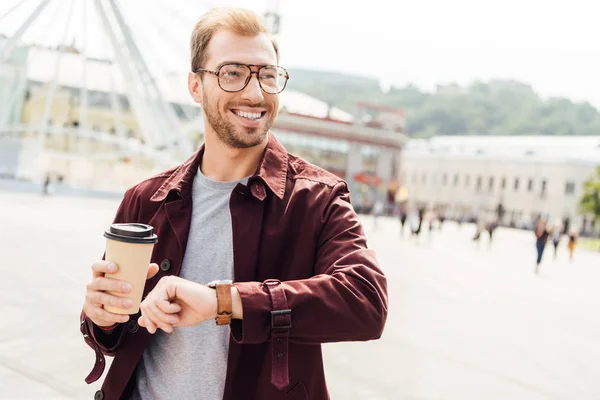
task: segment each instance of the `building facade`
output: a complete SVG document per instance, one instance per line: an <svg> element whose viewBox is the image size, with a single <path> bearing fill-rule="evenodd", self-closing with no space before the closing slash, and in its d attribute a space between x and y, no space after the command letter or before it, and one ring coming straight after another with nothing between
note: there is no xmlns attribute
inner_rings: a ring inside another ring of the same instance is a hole
<svg viewBox="0 0 600 400"><path fill-rule="evenodd" d="M490 137L465 136L459 137L438 137L426 140L410 140L403 154L401 181L407 187L409 203L414 206L420 204L440 210L450 217L462 217L470 219L484 215L497 216L499 206L503 217L501 223L527 228L539 217L563 221L568 220L570 225L580 227L583 232L590 233L598 229L590 216L580 215L578 205L583 193L583 183L596 174L596 166L600 165L600 137Z"/></svg>

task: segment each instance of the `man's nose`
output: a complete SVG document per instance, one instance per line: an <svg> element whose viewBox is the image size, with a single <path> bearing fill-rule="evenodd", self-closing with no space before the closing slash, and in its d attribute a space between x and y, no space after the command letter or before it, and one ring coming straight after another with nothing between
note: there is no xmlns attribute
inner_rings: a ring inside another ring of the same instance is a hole
<svg viewBox="0 0 600 400"><path fill-rule="evenodd" d="M242 98L249 101L253 104L258 104L264 100L264 95L259 83L258 78L256 74L252 74L251 78L247 85L242 92Z"/></svg>

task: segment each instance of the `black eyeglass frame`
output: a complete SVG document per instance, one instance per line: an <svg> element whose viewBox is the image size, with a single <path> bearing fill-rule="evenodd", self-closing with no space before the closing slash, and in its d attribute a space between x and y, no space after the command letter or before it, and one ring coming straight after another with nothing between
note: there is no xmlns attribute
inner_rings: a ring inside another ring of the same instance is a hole
<svg viewBox="0 0 600 400"><path fill-rule="evenodd" d="M274 65L256 65L252 64L232 63L227 63L219 66L216 70L212 70L200 68L193 70L194 73L206 72L211 74L217 77L218 84L221 89L222 90L229 93L234 93L239 92L245 89L250 81L253 74L255 74L260 87L262 91L268 94L278 94L282 92L286 87L289 79L289 74L287 70L283 67ZM220 75L221 69L225 67L230 65L241 66L247 67L250 72L243 86L238 90L228 90L224 89L221 85L220 79ZM284 71L286 80L285 81L282 88L278 92L274 93L269 92L265 90L259 78L260 71L265 68L275 68L280 69ZM258 70L254 71L253 72L252 67L258 67Z"/></svg>

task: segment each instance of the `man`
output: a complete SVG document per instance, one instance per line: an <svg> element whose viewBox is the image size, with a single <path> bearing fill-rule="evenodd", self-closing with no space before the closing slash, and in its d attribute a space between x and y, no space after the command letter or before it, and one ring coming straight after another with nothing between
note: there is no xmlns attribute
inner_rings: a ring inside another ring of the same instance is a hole
<svg viewBox="0 0 600 400"><path fill-rule="evenodd" d="M106 261L95 262L81 317L81 329L88 344L96 351L96 365L86 380L88 384L100 378L104 369L104 355L116 356L96 399L328 399L320 344L329 342L379 339L387 316L387 285L350 202L346 183L329 173L287 153L270 131L278 110L278 95L285 87L288 75L278 64L278 47L267 37L267 32L254 13L237 9L220 9L209 12L197 24L191 37L192 67L188 80L190 94L203 108L205 123L205 143L186 163L149 179L127 190L114 221L149 223L160 237L152 256L141 312L130 317L113 314L103 309L104 303L127 308L122 299L105 292L132 290L126 283L103 277L119 267ZM209 287L207 281L222 281Z"/></svg>

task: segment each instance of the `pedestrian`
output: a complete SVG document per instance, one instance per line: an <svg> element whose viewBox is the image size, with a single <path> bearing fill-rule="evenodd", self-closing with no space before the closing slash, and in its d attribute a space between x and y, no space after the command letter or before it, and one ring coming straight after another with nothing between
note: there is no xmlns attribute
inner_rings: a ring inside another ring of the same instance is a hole
<svg viewBox="0 0 600 400"><path fill-rule="evenodd" d="M408 214L407 206L406 203L403 203L400 207L400 215L399 213L400 218L401 230L401 237L404 237L404 229Z"/></svg>
<svg viewBox="0 0 600 400"><path fill-rule="evenodd" d="M381 200L377 200L374 205L373 208L372 212L373 216L373 228L376 229L378 228L378 221L379 217L383 214L384 209L384 205L382 201Z"/></svg>
<svg viewBox="0 0 600 400"><path fill-rule="evenodd" d="M554 251L553 256L554 254L554 260L558 259L557 258L557 252L561 237L562 233L562 229L561 225L559 221L555 221L555 222L551 230L552 244L553 242Z"/></svg>
<svg viewBox="0 0 600 400"><path fill-rule="evenodd" d="M51 179L50 174L46 174L44 180L42 187L42 195L46 196L49 195L49 188L51 181Z"/></svg>
<svg viewBox="0 0 600 400"><path fill-rule="evenodd" d="M476 229L475 233L472 239L475 243L476 241L479 247L480 244L481 235L485 229L486 224L484 219L483 216L479 216L475 218L474 222Z"/></svg>
<svg viewBox="0 0 600 400"><path fill-rule="evenodd" d="M488 232L489 236L488 248L491 248L493 236L493 234L496 228L497 228L498 222L497 220L492 220L486 224L486 231Z"/></svg>
<svg viewBox="0 0 600 400"><path fill-rule="evenodd" d="M570 261L573 261L573 256L577 241L578 237L578 235L576 231L575 230L571 230L568 236L568 241L569 257Z"/></svg>
<svg viewBox="0 0 600 400"><path fill-rule="evenodd" d="M535 230L536 242L537 258L535 272L537 275L539 272L539 268L542 258L542 257L549 234L547 227L547 223L545 219L539 219L536 225Z"/></svg>
<svg viewBox="0 0 600 400"><path fill-rule="evenodd" d="M439 223L438 230L442 231L442 227L446 219L446 211L442 209L443 210L435 213L438 215L438 219Z"/></svg>
<svg viewBox="0 0 600 400"><path fill-rule="evenodd" d="M421 205L418 209L417 214L417 220L418 218L416 230L413 225L412 234L414 235L418 238L421 231L422 225L424 218L426 210L426 208L422 206Z"/></svg>
<svg viewBox="0 0 600 400"><path fill-rule="evenodd" d="M428 228L428 240L431 241L432 237L432 233L434 229L435 224L437 220L437 212L433 210L432 210L427 214Z"/></svg>
<svg viewBox="0 0 600 400"><path fill-rule="evenodd" d="M278 63L278 48L257 15L247 10L228 8L211 10L196 23L191 40L192 71L187 80L192 99L203 106L205 142L186 162L142 182L127 190L114 221L152 224L159 239L154 248L140 312L130 316L115 315L102 308L105 303L127 309L126 301L106 291L130 291L127 283L104 277L119 268L106 260L92 263L93 278L86 288L86 297L80 322L85 341L96 351L96 363L86 382L90 383L102 377L106 354L115 357L96 399L206 399L210 400L321 399L328 398L321 349L321 343L379 339L387 317L387 284L373 251L368 248L362 226L350 202L349 188L343 180L287 152L270 130L279 109L279 93L284 89L289 75Z"/></svg>

